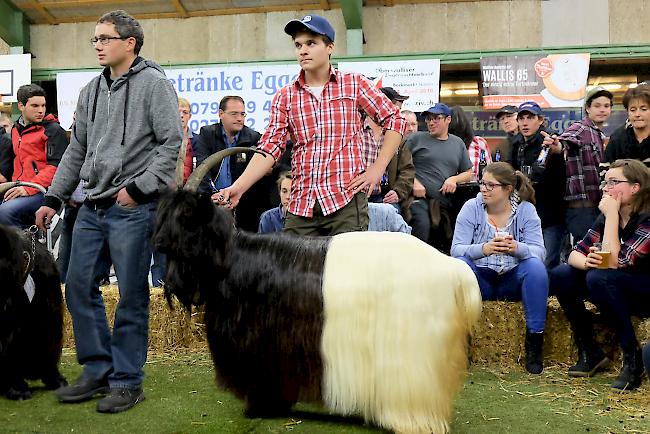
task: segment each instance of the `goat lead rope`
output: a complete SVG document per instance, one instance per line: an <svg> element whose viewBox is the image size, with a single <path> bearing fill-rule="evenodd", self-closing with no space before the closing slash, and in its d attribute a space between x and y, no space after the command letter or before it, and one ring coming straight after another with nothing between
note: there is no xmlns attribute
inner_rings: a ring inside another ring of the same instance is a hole
<svg viewBox="0 0 650 434"><path fill-rule="evenodd" d="M27 251L23 251L23 256L26 261L23 271L23 284L27 279L28 275L30 274L33 269L35 254L36 235L38 228L35 224L26 229L25 233L29 234L31 241L31 252Z"/></svg>

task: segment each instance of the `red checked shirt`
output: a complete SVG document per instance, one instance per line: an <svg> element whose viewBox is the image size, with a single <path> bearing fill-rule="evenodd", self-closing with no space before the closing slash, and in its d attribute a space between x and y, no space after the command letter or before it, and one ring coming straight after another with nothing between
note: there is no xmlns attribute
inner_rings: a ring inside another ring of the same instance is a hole
<svg viewBox="0 0 650 434"><path fill-rule="evenodd" d="M325 216L342 208L352 200L353 194L345 189L351 180L367 168L362 154L362 144L363 126L361 110L373 118L385 130L395 130L404 136L406 124L399 111L372 83L360 74L343 73L331 67L329 80L325 85L320 98L316 98L305 83L303 70L295 81L282 88L273 99L268 127L258 144L258 149L270 153L277 161L284 149L289 134L294 143L292 161L293 181L288 210L292 214L305 217L313 217L313 208L317 200Z"/></svg>

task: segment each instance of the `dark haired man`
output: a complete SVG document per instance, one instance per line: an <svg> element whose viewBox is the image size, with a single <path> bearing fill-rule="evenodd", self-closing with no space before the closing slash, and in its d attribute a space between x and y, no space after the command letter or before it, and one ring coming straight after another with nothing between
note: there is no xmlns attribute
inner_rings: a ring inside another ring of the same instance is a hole
<svg viewBox="0 0 650 434"><path fill-rule="evenodd" d="M613 104L613 93L600 86L596 86L587 92L585 99L585 106L586 116L581 120L572 124L559 136L547 136L544 141L544 145L550 147L551 152L560 153L564 152L566 164L566 187L564 199L567 207L565 221L566 227L576 243L584 238L588 230L593 224L600 212L598 207L601 197L599 167L604 158L604 134L601 129L603 125L610 117Z"/></svg>
<svg viewBox="0 0 650 434"><path fill-rule="evenodd" d="M239 96L226 96L220 100L219 109L219 123L202 127L199 134L196 146L196 161L197 165L216 152L233 147L256 147L261 136L258 132L245 125L246 110L244 100ZM257 232L260 217L263 212L271 207L269 191L273 188L275 184L272 177L266 175L261 182L257 183L239 205L235 217L237 227L250 232ZM253 154L239 153L223 160L220 166L212 168L199 187L200 192L213 192L213 200L217 200L218 195L217 191L230 187L243 173Z"/></svg>
<svg viewBox="0 0 650 434"><path fill-rule="evenodd" d="M332 235L350 231L367 230L368 218L366 190L378 184L397 148L405 129L405 123L398 110L373 84L360 74L342 73L331 66L330 57L334 50L334 29L324 17L308 14L300 20L292 20L285 27L285 32L292 37L301 72L296 80L281 89L273 98L269 125L257 148L268 153L274 158L255 155L240 178L229 188L219 192L219 203L232 207L236 206L243 194L272 167L281 155L289 135L294 140L292 164L293 181L284 231L304 235ZM361 133L363 125L361 112L365 112L386 130L382 148L375 162L368 167L361 153Z"/></svg>
<svg viewBox="0 0 650 434"><path fill-rule="evenodd" d="M157 196L171 184L182 138L176 93L159 66L138 56L144 37L140 24L123 10L106 13L98 20L91 43L104 70L81 90L75 113L76 117L70 145L62 160L51 187L45 197L45 204L36 214L37 224L43 229L49 224L56 210L67 201L82 179L87 197L78 214L73 233L72 250L66 280L66 300L73 322L77 358L84 371L73 385L56 390L56 395L61 402L71 403L84 401L100 393L111 393L97 403L97 411L111 413L126 411L144 399L142 384L148 344L149 292L148 280L154 212ZM119 287L120 301L116 310L112 332L109 328L98 282L109 259L114 265Z"/></svg>
<svg viewBox="0 0 650 434"><path fill-rule="evenodd" d="M536 208L541 221L546 252L545 264L549 269L559 264L561 248L565 233L565 205L564 201L565 181L566 177L564 159L560 153L550 151L544 161L538 161L543 147L545 129L544 125L545 119L541 107L532 100L521 104L518 109L517 120L519 128L519 132L513 140L509 161L514 168L529 176L535 187Z"/></svg>
<svg viewBox="0 0 650 434"><path fill-rule="evenodd" d="M17 92L18 108L22 114L12 129L11 138L13 153L13 168L11 179L15 181L31 182L46 188L50 186L58 165L67 146L68 142L65 132L60 126L57 119L52 115L45 115L46 101L46 93L39 85L30 84L21 86ZM43 194L35 188L19 186L7 191L0 206L0 224L20 227L24 229L34 224L34 215L36 211L43 203Z"/></svg>

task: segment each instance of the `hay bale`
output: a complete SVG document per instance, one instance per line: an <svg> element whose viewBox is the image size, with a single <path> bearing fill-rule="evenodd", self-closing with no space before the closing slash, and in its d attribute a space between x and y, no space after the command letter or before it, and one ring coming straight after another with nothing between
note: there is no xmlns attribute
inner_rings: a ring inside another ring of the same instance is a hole
<svg viewBox="0 0 650 434"><path fill-rule="evenodd" d="M479 325L475 328L470 351L472 362L483 365L507 367L523 363L525 356L524 346L525 326L522 304L517 302L486 301L483 305L483 312ZM194 311L190 314L178 305L173 311L169 309L162 288L151 288L149 350L153 354L208 350L202 311ZM545 363L548 365L572 363L576 357L576 350L569 325L557 300L553 296L549 301L546 326L544 349ZM603 324L601 318L591 306L595 321L595 337L612 360L620 360L618 341L612 331ZM120 296L116 285L109 285L101 288L110 325L112 325L115 309ZM650 318L643 321L635 319L636 334L640 341L650 340ZM70 317L66 310L64 318L64 348L75 348Z"/></svg>
<svg viewBox="0 0 650 434"><path fill-rule="evenodd" d="M203 324L203 314L199 311L188 312L177 304L174 310L170 310L161 288L151 288L149 330L149 352L155 354L182 351L207 351L207 342L205 338L205 328ZM109 323L112 327L116 307L119 300L119 292L116 285L107 285L100 288L102 293ZM68 311L66 309L64 317L64 348L74 348L74 340L72 328L72 322Z"/></svg>
<svg viewBox="0 0 650 434"><path fill-rule="evenodd" d="M515 364L523 364L525 357L525 324L522 304L518 302L484 301L483 312L479 325L475 328L470 353L472 362L485 365L508 366ZM546 365L563 364L571 364L577 359L577 349L574 344L571 330L565 315L555 297L550 297L548 304L544 346L544 357ZM593 305L588 305L594 320L594 338L602 347L610 359L619 362L620 356L617 337L604 321ZM642 320L633 318L638 339L642 342L650 339L650 319Z"/></svg>

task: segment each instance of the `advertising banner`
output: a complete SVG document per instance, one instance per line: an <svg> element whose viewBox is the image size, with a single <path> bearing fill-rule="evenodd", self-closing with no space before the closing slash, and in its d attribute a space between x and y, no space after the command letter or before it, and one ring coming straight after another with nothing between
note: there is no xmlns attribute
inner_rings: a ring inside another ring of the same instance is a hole
<svg viewBox="0 0 650 434"><path fill-rule="evenodd" d="M421 60L356 62L338 62L338 68L342 71L362 73L379 87L392 87L399 93L410 97L404 103L402 108L417 112L424 111L439 101L440 65L440 59Z"/></svg>
<svg viewBox="0 0 650 434"><path fill-rule="evenodd" d="M481 72L483 95L483 108L488 109L497 109L507 105L519 105L526 101L535 101L542 107L582 107L589 70L590 54L560 54L559 55L507 56L481 57Z"/></svg>
<svg viewBox="0 0 650 434"><path fill-rule="evenodd" d="M0 55L0 101L7 103L10 102L17 102L16 94L19 87L23 85L31 83L31 54L15 54L13 55Z"/></svg>
<svg viewBox="0 0 650 434"><path fill-rule="evenodd" d="M196 135L202 126L218 123L219 100L228 95L238 95L244 99L247 114L246 125L255 130L262 132L267 128L272 98L279 89L295 79L299 71L299 65L294 64L237 66L223 66L177 69L166 69L165 73L175 89L179 97L183 97L190 101L192 116L189 126ZM57 74L57 87L59 118L63 127L69 129L73 120L72 116L75 109L80 90L95 76L101 71L91 71L61 73Z"/></svg>

